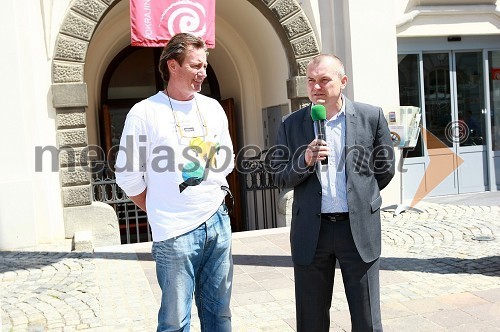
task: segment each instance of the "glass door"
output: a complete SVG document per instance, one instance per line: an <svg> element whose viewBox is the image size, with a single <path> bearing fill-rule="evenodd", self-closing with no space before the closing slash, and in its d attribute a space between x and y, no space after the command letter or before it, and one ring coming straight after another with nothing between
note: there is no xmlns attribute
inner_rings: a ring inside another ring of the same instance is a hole
<svg viewBox="0 0 500 332"><path fill-rule="evenodd" d="M488 170L494 168L488 164L487 118L485 80L483 51L443 51L439 52L423 52L419 54L403 54L399 56L400 104L422 107L423 133L416 148L405 155L403 174L403 198L407 200L417 197L448 195L475 192L488 190ZM500 141L498 130L500 121L500 112L494 112L493 106L497 106L500 94L498 90L500 79L500 52L489 52L490 71L498 73L497 79L489 81L490 89L491 108L492 146L496 147ZM494 166L499 174L500 161Z"/></svg>
<svg viewBox="0 0 500 332"><path fill-rule="evenodd" d="M452 52L441 52L439 53L425 53L422 55L423 61L423 78L425 119L426 137L426 146L429 159L426 166L425 180L429 185L428 189L432 196L458 194L458 181L456 171L459 165L459 161L454 150L454 132L453 124L456 119L453 100L452 59ZM431 168L431 163L440 166Z"/></svg>
<svg viewBox="0 0 500 332"><path fill-rule="evenodd" d="M482 51L464 52L447 52L423 54L423 63L426 129L430 135L427 140L427 151L433 162L439 164L440 174L450 174L445 178L431 191L433 196L475 192L487 190L488 186L488 165L486 151L485 95L483 65L483 55ZM427 172L426 176L433 177L435 173Z"/></svg>
<svg viewBox="0 0 500 332"><path fill-rule="evenodd" d="M455 116L457 117L454 127L453 141L457 157L464 161L457 170L458 180L458 193L466 193L484 191L488 189L488 166L486 148L486 117L484 80L483 65L483 53L479 51L475 52L456 52L454 55L454 67L455 95L454 102L456 106Z"/></svg>

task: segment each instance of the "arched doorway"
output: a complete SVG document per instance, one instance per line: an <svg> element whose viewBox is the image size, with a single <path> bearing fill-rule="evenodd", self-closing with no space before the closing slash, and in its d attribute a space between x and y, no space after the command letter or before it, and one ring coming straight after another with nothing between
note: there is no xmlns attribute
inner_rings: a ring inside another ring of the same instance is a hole
<svg viewBox="0 0 500 332"><path fill-rule="evenodd" d="M102 80L99 118L100 140L103 150L109 152L113 146L118 146L124 122L127 113L134 104L164 89L164 85L159 73L157 66L161 52L161 48L132 47L128 46L116 55L107 68ZM217 100L221 101L219 85L215 74L209 63L207 70L207 77L203 84L201 93Z"/></svg>
<svg viewBox="0 0 500 332"><path fill-rule="evenodd" d="M241 144L252 144L263 145L262 109L288 103L293 111L308 100L301 88L305 81L305 66L310 58L319 53L318 43L307 17L297 0L282 0L273 2L238 0L219 0L216 12L217 29L216 42L218 46L210 54L209 60L224 83L221 87L221 96L226 99L234 96L235 107L238 111L238 136ZM70 118L74 116L76 122L84 115L87 121L78 121L78 127L57 129L57 135L60 146L78 147L76 154L93 144L101 145L100 132L101 87L104 75L113 58L130 43L129 1L123 0L107 1L101 2L88 2L74 1L70 4L55 45L52 73L53 82L52 89L53 105L57 113ZM86 170L89 161L84 158L75 158L76 163L61 162L61 187L64 207L63 211L67 237L73 237L72 225L88 223L88 218L82 210L95 215L95 207L93 203L90 178ZM258 21L259 39L247 29L247 20ZM77 167L78 177L68 171ZM100 220L106 218L104 214L95 218Z"/></svg>
<svg viewBox="0 0 500 332"><path fill-rule="evenodd" d="M105 154L106 165L112 169L106 174L108 180L114 179L112 170L119 145L122 131L127 114L134 104L164 89L164 85L158 69L158 64L162 48L133 47L127 46L115 56L106 70L101 85L101 98L99 110L99 122L101 147ZM117 214L120 229L121 243L151 241L151 236L146 214L135 206L130 200L126 199L124 193L119 193L121 199L111 203ZM233 142L233 150L237 148L236 121L234 114L234 102L230 99L221 100L218 79L210 63L207 68L207 77L203 83L201 93L219 101L223 107L228 117L229 129ZM244 230L241 206L239 176L234 170L227 179L234 198L234 203L228 199L228 204L234 205L231 210L231 224L233 232ZM113 190L120 191L118 187L114 186ZM94 196L103 197L102 193Z"/></svg>

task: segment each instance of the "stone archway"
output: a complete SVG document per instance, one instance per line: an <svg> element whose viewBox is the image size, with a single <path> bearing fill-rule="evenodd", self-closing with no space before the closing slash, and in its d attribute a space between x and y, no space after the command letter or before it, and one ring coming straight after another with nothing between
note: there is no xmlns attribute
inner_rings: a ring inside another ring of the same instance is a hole
<svg viewBox="0 0 500 332"><path fill-rule="evenodd" d="M247 0L252 4L266 17L275 30L283 45L288 58L289 70L290 76L287 81L287 95L290 100L292 110L298 109L309 101L307 95L305 81L305 76L307 64L312 57L319 54L320 50L313 30L306 15L296 0Z"/></svg>
<svg viewBox="0 0 500 332"><path fill-rule="evenodd" d="M86 119L85 112L88 105L87 85L84 81L84 70L88 46L95 30L105 14L117 3L124 0L73 0L60 29L56 42L54 58L52 66L52 88L53 103L57 116L57 139L60 150L60 173L66 238L71 238L79 230L91 229L95 231L94 238L99 237L109 240L113 245L117 238L112 234L118 232L117 223L105 221L110 219L110 207L93 201L88 159L86 151L88 147ZM305 71L307 63L312 56L319 54L319 47L308 19L296 0L247 0L258 9L273 27L280 39L287 55L290 75L287 81L287 93L292 109L297 109L308 101L305 89ZM96 229L88 223L98 224L100 229ZM101 224L107 225L107 230L100 227Z"/></svg>

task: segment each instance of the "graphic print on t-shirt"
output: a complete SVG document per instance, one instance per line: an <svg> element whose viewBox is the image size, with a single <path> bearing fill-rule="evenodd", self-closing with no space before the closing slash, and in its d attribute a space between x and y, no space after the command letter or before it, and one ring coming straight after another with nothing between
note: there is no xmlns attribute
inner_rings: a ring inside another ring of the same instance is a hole
<svg viewBox="0 0 500 332"><path fill-rule="evenodd" d="M220 146L219 143L207 142L201 137L196 137L191 139L189 146L190 151L194 152L197 161L191 161L183 165L182 176L184 181L178 186L181 193L188 187L198 185L207 178L210 167L217 167L215 155L219 150Z"/></svg>

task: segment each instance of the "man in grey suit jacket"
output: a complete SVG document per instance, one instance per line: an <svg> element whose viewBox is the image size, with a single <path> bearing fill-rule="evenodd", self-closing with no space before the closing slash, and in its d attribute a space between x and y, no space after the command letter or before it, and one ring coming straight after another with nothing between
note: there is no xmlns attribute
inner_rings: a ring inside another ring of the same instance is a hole
<svg viewBox="0 0 500 332"><path fill-rule="evenodd" d="M380 209L382 202L380 191L388 185L395 173L394 154L389 129L381 108L351 101L341 93L348 81L342 62L335 55L318 55L307 66L308 94L313 105L323 105L326 109L325 140L316 139L319 129L311 117L311 104L284 118L279 129L277 144L270 153L275 182L281 188L294 188L291 230L291 252L294 265L297 331L304 332L328 331L330 323L329 311L331 304L336 260L340 265L350 312L353 331L382 331L380 308L379 259L381 252L381 230Z"/></svg>

